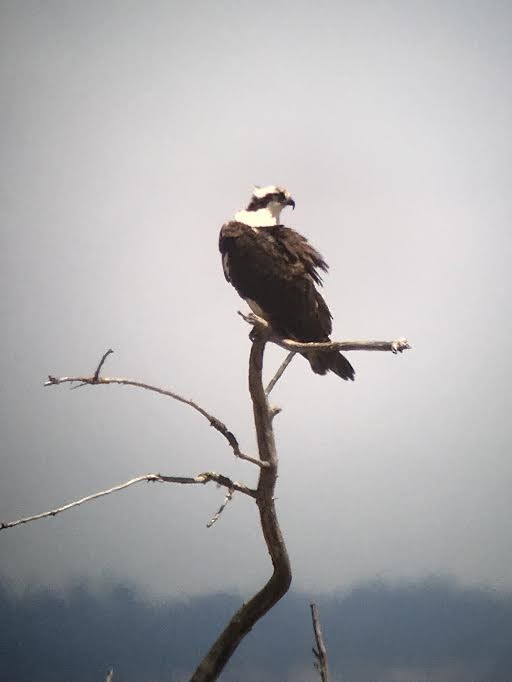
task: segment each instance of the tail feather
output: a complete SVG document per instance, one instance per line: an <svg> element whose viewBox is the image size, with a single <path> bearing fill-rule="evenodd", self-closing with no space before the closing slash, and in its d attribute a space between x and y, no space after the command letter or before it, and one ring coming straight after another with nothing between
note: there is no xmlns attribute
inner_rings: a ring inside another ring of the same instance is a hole
<svg viewBox="0 0 512 682"><path fill-rule="evenodd" d="M303 354L309 362L313 371L318 374L324 375L329 371L333 372L343 379L353 381L355 376L355 372L349 361L338 350L329 350L327 351L309 351Z"/></svg>

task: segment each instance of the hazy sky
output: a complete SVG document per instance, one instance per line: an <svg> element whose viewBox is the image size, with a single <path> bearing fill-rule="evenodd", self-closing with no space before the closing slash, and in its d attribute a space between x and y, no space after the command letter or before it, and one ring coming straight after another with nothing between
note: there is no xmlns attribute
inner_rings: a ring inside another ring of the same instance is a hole
<svg viewBox="0 0 512 682"><path fill-rule="evenodd" d="M275 422L280 456L279 511L294 569L295 586L308 590L342 588L369 577L401 578L441 573L502 588L512 588L511 323L512 127L512 6L500 1L202 2L8 2L0 2L0 146L1 297L0 410L1 445L0 518L9 519L44 510L148 471L187 476L211 469L253 484L255 468L235 460L221 437L184 405L128 388L43 388L44 376L92 373L103 351L113 347L104 374L144 379L192 396L229 425L247 452L255 449L246 383L248 328L235 313L243 305L223 278L217 246L219 225L247 202L253 184L282 184L292 192L298 207L282 217L310 238L332 266L325 288L337 338L409 338L415 349L404 356L352 352L356 383L312 375L305 360L296 359L275 392L274 401L285 409ZM253 502L238 495L213 529L204 527L223 499L222 489L144 485L57 517L0 534L0 573L22 586L33 583L55 585L77 576L132 579L149 590L172 595L256 587L270 572ZM266 360L269 374L284 354L272 348Z"/></svg>

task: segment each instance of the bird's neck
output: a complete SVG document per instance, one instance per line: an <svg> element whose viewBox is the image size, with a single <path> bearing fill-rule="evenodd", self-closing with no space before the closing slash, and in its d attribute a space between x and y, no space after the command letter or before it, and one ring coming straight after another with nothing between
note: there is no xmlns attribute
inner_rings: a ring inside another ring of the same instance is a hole
<svg viewBox="0 0 512 682"><path fill-rule="evenodd" d="M251 227L260 227L271 226L279 224L281 210L272 210L268 208L261 208L255 211L243 210L235 214L235 220Z"/></svg>

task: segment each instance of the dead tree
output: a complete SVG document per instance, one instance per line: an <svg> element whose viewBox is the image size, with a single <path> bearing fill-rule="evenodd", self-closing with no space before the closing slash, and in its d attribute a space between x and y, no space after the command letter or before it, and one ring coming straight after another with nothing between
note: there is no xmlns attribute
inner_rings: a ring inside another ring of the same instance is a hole
<svg viewBox="0 0 512 682"><path fill-rule="evenodd" d="M258 486L253 489L223 474L207 471L194 476L179 476L156 473L145 474L105 490L100 491L51 510L13 521L0 523L0 531L39 519L53 516L90 501L124 489L142 481L194 485L213 482L226 489L226 495L219 509L208 523L208 528L216 522L235 493L242 494L256 501L263 535L274 570L264 586L234 614L230 621L206 654L191 677L189 682L210 682L216 680L242 640L252 628L288 591L292 578L289 558L276 513L274 493L278 475L278 460L272 423L278 411L269 405L268 396L291 360L295 352L308 349L371 350L401 352L411 347L405 339L394 341L356 341L304 344L276 337L265 321L251 314L242 317L253 326L249 364L249 390L252 403L259 456L254 457L243 452L236 437L223 422L195 402L166 389L131 379L102 377L101 370L106 359L113 351L108 349L91 377L71 376L58 377L49 376L44 386L52 386L66 383L73 384L73 389L85 386L127 385L155 392L188 405L204 417L226 440L236 457L246 460L259 468ZM262 375L265 345L269 340L288 350L289 354L265 390Z"/></svg>
<svg viewBox="0 0 512 682"><path fill-rule="evenodd" d="M328 663L327 652L323 636L317 604L311 603L310 605L312 620L314 635L315 637L316 647L311 647L315 658L314 666L319 672L322 682L330 682L330 675Z"/></svg>

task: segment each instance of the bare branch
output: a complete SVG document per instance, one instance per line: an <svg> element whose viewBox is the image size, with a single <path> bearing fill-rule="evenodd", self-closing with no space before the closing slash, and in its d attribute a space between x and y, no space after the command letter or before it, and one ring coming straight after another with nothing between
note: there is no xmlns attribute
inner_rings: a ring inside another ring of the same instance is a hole
<svg viewBox="0 0 512 682"><path fill-rule="evenodd" d="M295 355L295 351L290 351L278 369L274 376L269 383L265 390L267 398L273 389L285 371Z"/></svg>
<svg viewBox="0 0 512 682"><path fill-rule="evenodd" d="M407 339L403 338L390 341L364 340L335 341L323 342L315 342L303 343L289 339L283 339L274 333L268 322L253 313L246 315L239 312L239 315L248 323L254 326L259 332L265 336L266 340L274 343L289 351L299 352L305 350L327 350L356 351L387 351L396 354L412 348Z"/></svg>
<svg viewBox="0 0 512 682"><path fill-rule="evenodd" d="M40 519L54 516L85 503L113 493L118 492L143 481L150 482L160 482L195 485L200 484L205 484L209 482L214 482L221 486L226 487L230 492L236 491L247 495L254 498L256 497L256 491L223 475L212 472L205 472L193 477L185 477L171 476L156 474L146 474L135 478L106 490L100 491L57 508L41 513L9 522L4 522L0 523L0 531Z"/></svg>
<svg viewBox="0 0 512 682"><path fill-rule="evenodd" d="M330 676L327 657L327 652L324 641L319 618L319 613L316 604L312 603L310 605L314 633L317 649L311 648L316 659L315 667L319 670L322 682L330 682Z"/></svg>
<svg viewBox="0 0 512 682"><path fill-rule="evenodd" d="M95 375L92 377L56 377L49 375L47 380L43 386L49 386L67 383L77 383L81 385L93 385L97 386L114 384L131 386L140 388L166 396L190 406L208 420L211 426L221 434L228 442L236 457L252 463L260 467L268 466L265 463L242 452L235 436L226 426L226 425L195 402L172 391L140 381L123 378L114 378L100 377ZM104 357L107 357L108 351Z"/></svg>
<svg viewBox="0 0 512 682"><path fill-rule="evenodd" d="M219 518L229 502L230 502L233 496L233 489L229 489L222 504L216 513L212 518L207 524L207 529L213 526Z"/></svg>
<svg viewBox="0 0 512 682"><path fill-rule="evenodd" d="M403 338L391 341L367 340L334 341L330 342L306 343L302 343L291 340L275 340L277 344L288 350L294 350L298 351L305 350L325 350L334 349L344 351L387 351L396 354L412 348L407 339Z"/></svg>

